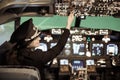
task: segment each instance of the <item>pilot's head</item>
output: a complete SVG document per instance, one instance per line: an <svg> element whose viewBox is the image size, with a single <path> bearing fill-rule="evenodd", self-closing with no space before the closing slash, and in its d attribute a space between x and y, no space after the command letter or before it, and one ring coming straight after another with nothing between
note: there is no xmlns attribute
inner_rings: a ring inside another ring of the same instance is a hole
<svg viewBox="0 0 120 80"><path fill-rule="evenodd" d="M15 30L11 36L10 41L12 43L17 43L17 45L19 45L21 47L29 47L27 46L32 47L36 47L40 44L36 44L35 41L36 39L37 43L38 43L40 39L39 35L40 35L41 32L35 27L33 23L32 18L28 20L23 23ZM30 44L31 46L29 46ZM31 44L32 42L32 45Z"/></svg>

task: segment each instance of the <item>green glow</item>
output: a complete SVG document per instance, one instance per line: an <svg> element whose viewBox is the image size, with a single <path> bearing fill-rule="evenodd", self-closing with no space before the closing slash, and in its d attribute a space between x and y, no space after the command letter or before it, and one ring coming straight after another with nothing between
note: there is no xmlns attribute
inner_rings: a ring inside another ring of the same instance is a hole
<svg viewBox="0 0 120 80"><path fill-rule="evenodd" d="M109 29L113 30L120 31L120 18L115 18L111 16L98 17L94 17L90 16L88 17L87 15L86 19L82 20L80 26L81 27L85 28L98 29ZM66 26L67 18L68 17L64 16L55 15L51 17L22 17L21 20L23 22L28 19L31 18L33 18L33 22L35 25L36 26L40 29L42 30L46 29L57 28L64 28ZM73 26L74 26L75 20L74 21L72 25Z"/></svg>

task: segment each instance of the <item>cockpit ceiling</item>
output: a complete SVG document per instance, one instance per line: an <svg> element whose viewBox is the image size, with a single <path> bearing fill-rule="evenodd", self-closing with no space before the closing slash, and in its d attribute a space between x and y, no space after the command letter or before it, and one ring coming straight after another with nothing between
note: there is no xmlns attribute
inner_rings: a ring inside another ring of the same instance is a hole
<svg viewBox="0 0 120 80"><path fill-rule="evenodd" d="M44 16L42 15L47 16L52 16L54 14L53 9L53 2L54 4L53 0L1 0L0 3L0 16L2 21L0 21L0 24L6 22L10 21L16 18L23 16Z"/></svg>
<svg viewBox="0 0 120 80"><path fill-rule="evenodd" d="M72 2L76 3L74 2L78 0L0 0L0 24L10 21L15 20L17 18L27 16L51 16L55 15L55 14L62 16L61 15L61 14L66 16L66 12L67 14L68 12L61 11L61 9L67 9L63 7L67 7L65 5L69 5L65 3L66 4L63 4L64 1L68 1L69 3L73 3L70 1L74 1ZM113 6L118 10L117 12L119 13L114 14L114 18L115 17L119 18L120 16L120 1L118 0L113 0L111 1L116 1L115 6L113 5L110 6L109 10L110 9L114 9L111 6ZM94 4L96 7L93 8L101 8L103 7L98 7L98 4L96 3L102 4L98 2L99 0L88 0L89 1L92 2L90 1L95 1ZM93 9L89 10L91 11L90 14L94 13L94 11L96 16L97 14L95 13L99 11L101 13L99 10L96 11ZM60 11L62 12L60 13L59 14L59 9L58 9L59 5L61 6ZM87 1L87 0L80 0L83 1ZM107 4L111 3L112 2L108 2ZM73 6L76 6L74 3ZM59 1L63 1L63 2L59 2ZM57 14L57 10L58 12L58 14ZM61 4L63 5L62 7ZM77 8L78 9L80 6ZM102 0L100 0L101 2ZM106 1L104 0L102 1ZM57 6L56 4L57 2ZM117 8L116 6L117 4ZM73 11L75 11L74 9Z"/></svg>
<svg viewBox="0 0 120 80"><path fill-rule="evenodd" d="M0 12L1 16L3 14L11 13L19 15L23 16L22 15L22 14L31 13L37 14L40 13L41 9L43 9L44 8L47 14L48 13L53 14L53 9L49 9L52 8L53 2L52 0L4 0L0 2Z"/></svg>

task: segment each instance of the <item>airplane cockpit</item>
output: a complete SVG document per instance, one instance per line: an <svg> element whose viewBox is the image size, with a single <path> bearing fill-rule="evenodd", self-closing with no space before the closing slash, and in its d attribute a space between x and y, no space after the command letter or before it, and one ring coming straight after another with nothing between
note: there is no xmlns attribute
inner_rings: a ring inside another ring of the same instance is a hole
<svg viewBox="0 0 120 80"><path fill-rule="evenodd" d="M0 43L1 45L4 41L9 40L11 35L13 31L19 27L21 23L29 19L30 18L32 18L34 23L36 27L42 31L40 36L41 38L41 42L38 47L35 48L37 49L41 49L42 51L46 51L56 45L56 44L66 25L67 17L70 14L71 10L74 14L75 19L70 30L70 35L65 46L61 52L58 56L48 63L47 62L45 72L46 76L46 80L118 80L120 77L120 1L118 0L0 0ZM35 79L31 79L29 80L33 80Z"/></svg>

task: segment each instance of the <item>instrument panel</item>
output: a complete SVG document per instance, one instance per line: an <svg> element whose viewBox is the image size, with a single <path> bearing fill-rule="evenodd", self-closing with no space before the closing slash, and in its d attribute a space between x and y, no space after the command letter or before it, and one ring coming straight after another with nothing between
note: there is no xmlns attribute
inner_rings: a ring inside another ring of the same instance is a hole
<svg viewBox="0 0 120 80"><path fill-rule="evenodd" d="M59 73L59 75L68 75L72 74L71 78L74 80L76 77L76 79L87 80L87 75L91 75L91 73L98 74L97 71L98 71L97 68L109 68L114 66L115 67L120 66L119 64L120 54L120 41L116 36L117 33L120 34L118 33L120 32L115 32L111 30L105 29L89 29L76 27L72 27L70 31L70 35L64 48L60 54L59 54L55 60L55 64L53 59L53 62L52 67L56 67L56 63L59 68L60 68ZM43 30L42 35L45 35L43 36L42 37L41 44L43 45L40 45L42 50L45 51L51 48L56 45L58 40L60 36L63 32L64 30L61 28L53 28L55 29L51 29L44 32ZM114 35L114 39L113 37ZM57 58L57 62L56 60Z"/></svg>
<svg viewBox="0 0 120 80"><path fill-rule="evenodd" d="M70 67L74 70L72 71L76 71L80 68L87 68L88 70L88 72L95 72L97 67L105 67L120 66L117 63L119 62L116 60L119 56L120 51L120 44L119 40L116 40L112 38L114 36L111 30L103 29L92 29L75 28L75 27L70 30L70 35L66 44L62 52L57 57L58 63L56 63L60 66L61 70L61 73L67 72L70 73L69 67ZM63 32L63 30L62 28L56 29L51 29L45 32L42 32L44 35L41 42L41 49L43 49L43 51L47 51L46 50L51 48L57 44L57 41L60 36ZM116 64L112 64L111 61L115 61ZM47 40L46 36L47 37L49 37L47 38L51 40ZM48 33L50 34L47 34Z"/></svg>

